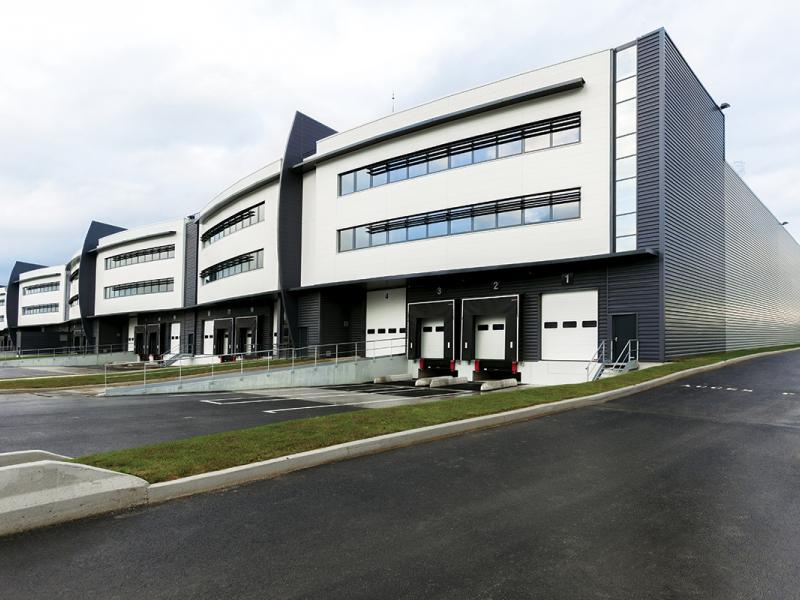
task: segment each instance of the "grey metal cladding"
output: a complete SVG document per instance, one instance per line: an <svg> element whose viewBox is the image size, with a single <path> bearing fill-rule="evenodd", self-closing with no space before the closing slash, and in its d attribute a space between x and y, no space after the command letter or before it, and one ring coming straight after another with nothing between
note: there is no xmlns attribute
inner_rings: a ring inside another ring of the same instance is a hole
<svg viewBox="0 0 800 600"><path fill-rule="evenodd" d="M196 219L188 219L185 224L185 229L184 284L184 290L183 307L194 306L197 302L198 272L198 265L199 223Z"/></svg>
<svg viewBox="0 0 800 600"><path fill-rule="evenodd" d="M666 358L725 350L724 204L724 116L665 32L662 31L664 51L663 150L663 291Z"/></svg>
<svg viewBox="0 0 800 600"><path fill-rule="evenodd" d="M292 166L315 152L317 140L337 132L323 124L297 111L290 132L282 161L279 183L277 240L278 248L278 271L282 302L291 340L298 340L297 307L297 300L290 290L299 286L302 248L302 203L303 175L292 170Z"/></svg>
<svg viewBox="0 0 800 600"><path fill-rule="evenodd" d="M18 280L21 274L33 270L46 267L43 265L16 261L12 268L6 288L6 321L9 332L16 343L16 339L15 330L18 325L19 295L19 285Z"/></svg>
<svg viewBox="0 0 800 600"><path fill-rule="evenodd" d="M94 329L90 323L90 318L94 316L97 254L94 250L98 247L99 240L104 237L125 230L124 228L96 221L92 221L87 231L82 249L80 267L80 276L78 281L79 305L83 329L86 336L88 345L94 345L93 333Z"/></svg>
<svg viewBox="0 0 800 600"><path fill-rule="evenodd" d="M637 244L637 248L656 248L661 250L660 237L660 209L662 202L661 168L660 167L662 132L661 126L663 89L663 80L661 75L663 39L662 31L657 31L637 40Z"/></svg>
<svg viewBox="0 0 800 600"><path fill-rule="evenodd" d="M298 328L305 328L307 332L307 336L304 342L309 345L315 345L320 343L321 307L321 293L318 291L307 293L297 296L297 324Z"/></svg>
<svg viewBox="0 0 800 600"><path fill-rule="evenodd" d="M656 256L632 256L606 264L551 265L534 269L512 269L468 276L455 275L411 280L407 289L407 302L416 302L456 299L458 306L462 299L498 295L519 294L520 338L520 360L541 360L541 297L542 293L598 290L598 340L611 338L609 315L634 312L638 315L641 342L640 355L643 360L661 360L661 346L658 340L659 322L659 309L653 295L659 276L659 262ZM573 272L574 284L563 286L561 277L564 272ZM455 328L455 344L460 345L460 321ZM493 280L498 283L498 289L494 291ZM441 296L436 292L441 288Z"/></svg>
<svg viewBox="0 0 800 600"><path fill-rule="evenodd" d="M786 344L800 342L800 246L733 170L725 164L725 224L726 346L729 350L743 348Z"/></svg>

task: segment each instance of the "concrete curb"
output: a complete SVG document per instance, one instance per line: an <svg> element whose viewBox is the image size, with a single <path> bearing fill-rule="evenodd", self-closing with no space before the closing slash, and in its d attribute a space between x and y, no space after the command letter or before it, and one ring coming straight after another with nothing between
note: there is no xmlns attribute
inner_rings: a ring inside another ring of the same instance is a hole
<svg viewBox="0 0 800 600"><path fill-rule="evenodd" d="M3 467L40 461L44 460L63 461L71 460L71 457L61 455L41 450L26 450L12 452L0 453L0 467Z"/></svg>
<svg viewBox="0 0 800 600"><path fill-rule="evenodd" d="M499 426L521 422L545 416L603 403L652 389L691 376L715 370L756 358L798 350L799 347L744 356L682 371L627 387L582 397L528 407L369 438L217 471L150 485L148 492L148 503L157 503L198 493L209 492L278 476L300 470L351 458L359 457Z"/></svg>
<svg viewBox="0 0 800 600"><path fill-rule="evenodd" d="M48 460L0 467L0 536L16 533L35 528L125 509L147 503L148 483L140 478L85 465Z"/></svg>

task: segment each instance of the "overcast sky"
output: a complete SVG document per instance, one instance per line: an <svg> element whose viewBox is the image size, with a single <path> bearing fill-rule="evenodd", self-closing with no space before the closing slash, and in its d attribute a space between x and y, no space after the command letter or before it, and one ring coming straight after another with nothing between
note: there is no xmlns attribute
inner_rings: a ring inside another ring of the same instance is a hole
<svg viewBox="0 0 800 600"><path fill-rule="evenodd" d="M800 11L792 2L626 1L581 2L425 1L245 2L54 1L49 2L0 0L0 283L5 283L15 259L50 265L64 263L78 249L91 219L128 227L193 214L232 182L280 156L294 111L298 109L340 131L390 113L393 90L398 110L527 70L625 43L663 25L716 100L733 105L726 113L728 162L744 162L745 180L796 236L800 238L800 207L797 182L800 177L800 130L797 27Z"/></svg>

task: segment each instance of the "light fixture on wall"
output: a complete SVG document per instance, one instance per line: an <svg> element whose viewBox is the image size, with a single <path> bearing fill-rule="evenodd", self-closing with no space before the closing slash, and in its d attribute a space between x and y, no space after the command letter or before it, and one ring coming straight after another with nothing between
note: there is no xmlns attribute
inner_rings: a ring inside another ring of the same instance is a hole
<svg viewBox="0 0 800 600"><path fill-rule="evenodd" d="M730 108L731 105L729 103L725 102L721 104L720 103L719 108L720 110L724 110L728 108Z"/></svg>
<svg viewBox="0 0 800 600"><path fill-rule="evenodd" d="M780 223L782 224L780 225L785 226L789 224L789 222L788 221L784 221Z"/></svg>

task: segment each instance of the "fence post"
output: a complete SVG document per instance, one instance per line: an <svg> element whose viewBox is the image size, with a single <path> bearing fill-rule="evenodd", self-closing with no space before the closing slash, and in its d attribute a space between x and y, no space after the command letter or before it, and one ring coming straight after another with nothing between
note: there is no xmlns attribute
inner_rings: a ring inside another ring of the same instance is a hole
<svg viewBox="0 0 800 600"><path fill-rule="evenodd" d="M107 382L107 364L104 364L104 394L106 394L108 389Z"/></svg>
<svg viewBox="0 0 800 600"><path fill-rule="evenodd" d="M317 367L318 355L319 350L319 346L318 345L314 347L314 364L315 368Z"/></svg>
<svg viewBox="0 0 800 600"><path fill-rule="evenodd" d="M335 345L335 365L338 365L339 349L339 345L337 342Z"/></svg>
<svg viewBox="0 0 800 600"><path fill-rule="evenodd" d="M216 356L212 358L211 369L211 379L213 382L214 378L214 368L215 360Z"/></svg>
<svg viewBox="0 0 800 600"><path fill-rule="evenodd" d="M358 342L355 342L354 347L354 363L357 364L358 360Z"/></svg>
<svg viewBox="0 0 800 600"><path fill-rule="evenodd" d="M179 359L178 363L179 367L179 386L182 385L182 363Z"/></svg>
<svg viewBox="0 0 800 600"><path fill-rule="evenodd" d="M295 365L295 348L292 348L292 354L291 369L293 372Z"/></svg>
<svg viewBox="0 0 800 600"><path fill-rule="evenodd" d="M243 376L243 372L244 356L242 355L240 355L240 376Z"/></svg>
<svg viewBox="0 0 800 600"><path fill-rule="evenodd" d="M147 362L144 363L144 367L143 374L144 372L143 379L143 388L146 393L146 386L147 382L146 378Z"/></svg>

